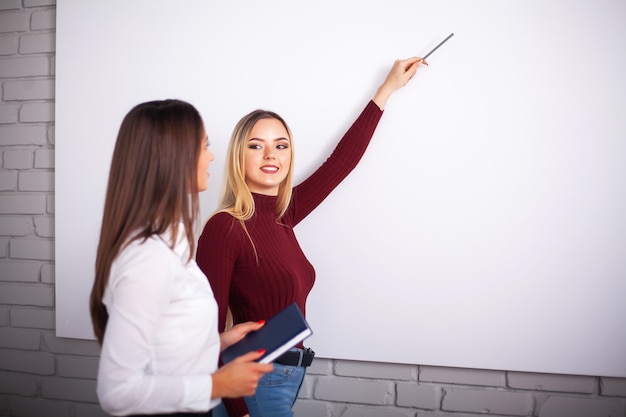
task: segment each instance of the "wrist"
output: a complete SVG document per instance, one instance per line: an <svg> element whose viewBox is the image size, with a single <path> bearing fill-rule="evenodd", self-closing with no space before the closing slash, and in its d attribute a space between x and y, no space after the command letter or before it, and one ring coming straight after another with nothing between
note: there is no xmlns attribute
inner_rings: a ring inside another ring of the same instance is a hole
<svg viewBox="0 0 626 417"><path fill-rule="evenodd" d="M389 98L393 92L390 88L383 84L378 89L373 99L373 100L378 106L381 110L384 110L384 108Z"/></svg>
<svg viewBox="0 0 626 417"><path fill-rule="evenodd" d="M218 373L215 373L211 375L212 380L212 384L211 399L215 399L224 397L224 394L221 389L219 375L216 374Z"/></svg>

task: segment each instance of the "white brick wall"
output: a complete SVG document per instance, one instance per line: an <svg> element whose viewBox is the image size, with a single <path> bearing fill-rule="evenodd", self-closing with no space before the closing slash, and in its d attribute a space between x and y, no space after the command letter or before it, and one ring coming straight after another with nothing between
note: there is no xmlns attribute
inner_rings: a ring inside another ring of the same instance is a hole
<svg viewBox="0 0 626 417"><path fill-rule="evenodd" d="M104 417L95 394L95 380L99 350L94 341L57 338L54 331L54 132L55 0L0 0L0 205L0 417ZM626 417L626 379L589 376L552 375L496 370L480 370L334 360L319 358L308 371L296 408L298 417L476 417L481 416L586 417Z"/></svg>

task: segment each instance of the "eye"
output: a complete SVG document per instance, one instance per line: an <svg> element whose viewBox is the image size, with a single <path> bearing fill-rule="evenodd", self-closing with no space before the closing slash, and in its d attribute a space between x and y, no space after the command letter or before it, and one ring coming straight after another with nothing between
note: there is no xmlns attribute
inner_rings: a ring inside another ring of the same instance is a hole
<svg viewBox="0 0 626 417"><path fill-rule="evenodd" d="M248 147L250 149L261 149L261 145L257 144L249 144Z"/></svg>
<svg viewBox="0 0 626 417"><path fill-rule="evenodd" d="M288 149L288 145L286 144L280 144L275 148L280 149Z"/></svg>

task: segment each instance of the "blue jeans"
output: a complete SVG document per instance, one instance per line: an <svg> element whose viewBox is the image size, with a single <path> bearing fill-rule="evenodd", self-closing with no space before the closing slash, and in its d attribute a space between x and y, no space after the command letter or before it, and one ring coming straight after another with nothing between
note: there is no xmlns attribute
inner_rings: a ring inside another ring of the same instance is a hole
<svg viewBox="0 0 626 417"><path fill-rule="evenodd" d="M245 398L246 403L249 410L250 417L293 417L294 415L292 408L296 400L305 375L306 367L300 367L290 366L274 363L274 370L264 375L260 380L255 395Z"/></svg>

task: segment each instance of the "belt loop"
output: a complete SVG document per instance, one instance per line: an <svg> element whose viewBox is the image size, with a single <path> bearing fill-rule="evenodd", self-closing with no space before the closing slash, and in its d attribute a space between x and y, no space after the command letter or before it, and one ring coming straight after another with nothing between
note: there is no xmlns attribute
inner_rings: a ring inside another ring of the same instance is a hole
<svg viewBox="0 0 626 417"><path fill-rule="evenodd" d="M300 349L298 349L299 355L299 357L298 362L296 366L299 367L303 364L302 363L304 352Z"/></svg>

